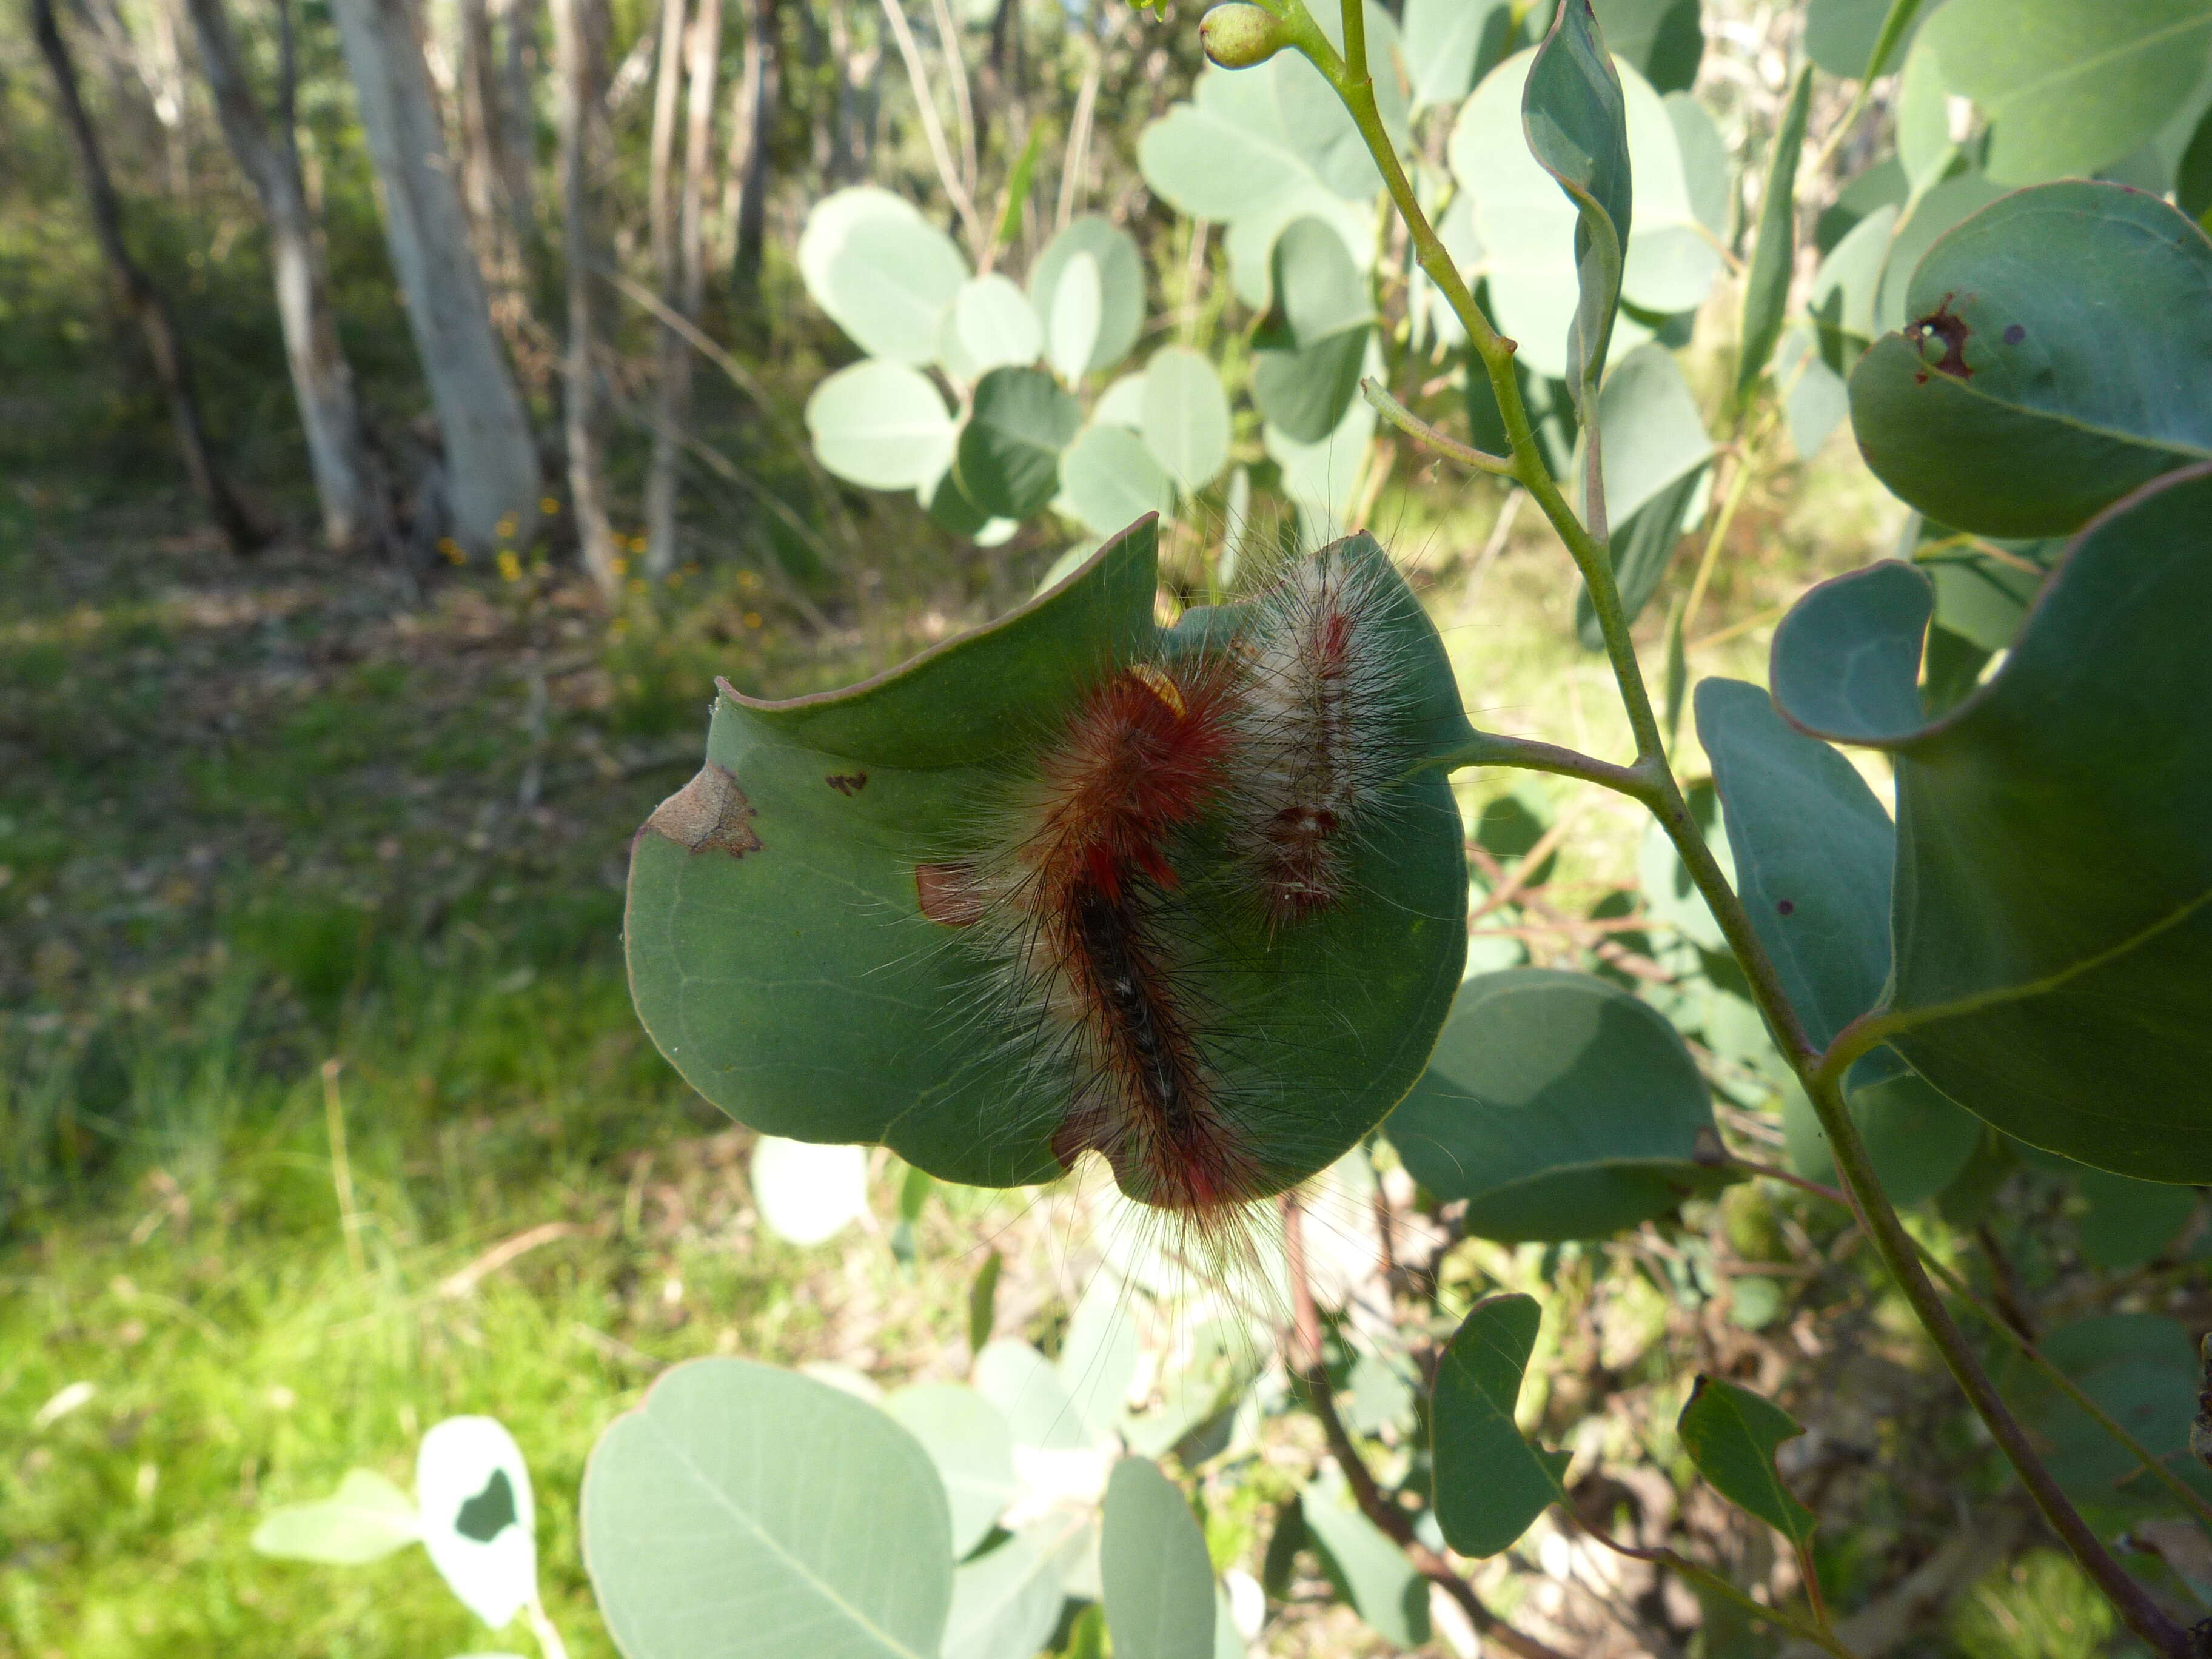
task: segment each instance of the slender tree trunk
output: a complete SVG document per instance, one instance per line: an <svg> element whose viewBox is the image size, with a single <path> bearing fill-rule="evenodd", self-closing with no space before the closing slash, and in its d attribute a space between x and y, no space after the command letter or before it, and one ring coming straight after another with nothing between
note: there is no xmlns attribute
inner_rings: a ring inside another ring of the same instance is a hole
<svg viewBox="0 0 2212 1659"><path fill-rule="evenodd" d="M675 143L685 52L686 0L662 0L658 72L648 160L648 217L654 280L663 303L678 304L681 285L677 250L678 206L672 188ZM684 345L665 324L655 327L655 416L644 500L647 574L663 576L675 565L677 531L678 442L672 420L676 397L672 378L688 365Z"/></svg>
<svg viewBox="0 0 2212 1659"><path fill-rule="evenodd" d="M515 192L518 170L526 180L507 153L515 125L506 108L512 85L497 36L497 24L512 18L500 19L489 0L458 0L461 54L457 88L462 185L493 315L516 369L533 390L544 390L550 371L532 306L526 254L527 220L516 212Z"/></svg>
<svg viewBox="0 0 2212 1659"><path fill-rule="evenodd" d="M680 203L675 217L676 267L673 281L664 286L664 301L690 322L697 323L704 300L706 185L713 160L711 152L720 52L720 0L698 0L684 38L688 97ZM664 326L658 331L658 405L647 501L647 574L665 577L678 560L678 491L679 442L690 410L691 349L673 329Z"/></svg>
<svg viewBox="0 0 2212 1659"><path fill-rule="evenodd" d="M598 176L609 147L605 87L608 30L604 0L552 0L559 86L558 112L564 217L568 334L564 361L564 426L569 486L581 556L586 568L610 604L618 597L621 586L619 557L608 518L602 444L605 401L602 376L599 264L607 258L599 228Z"/></svg>
<svg viewBox="0 0 2212 1659"><path fill-rule="evenodd" d="M766 201L769 182L770 147L780 96L779 0L753 0L744 57L744 149L742 167L735 170L739 181L732 276L738 295L750 305L757 300L765 239ZM733 150L739 135L732 133Z"/></svg>
<svg viewBox="0 0 2212 1659"><path fill-rule="evenodd" d="M91 207L97 239L125 306L136 319L144 336L153 366L166 396L187 471L220 532L234 551L246 552L264 544L269 538L234 492L213 452L199 403L189 356L178 337L167 301L129 252L123 233L122 210L82 98L73 62L58 26L51 0L30 0L33 31L55 81L58 107L72 140Z"/></svg>
<svg viewBox="0 0 2212 1659"><path fill-rule="evenodd" d="M324 257L307 198L291 125L295 68L288 3L279 9L283 34L277 110L281 130L273 136L252 92L222 0L186 0L222 131L236 159L261 199L270 229L278 313L295 396L321 508L325 538L334 550L392 545L389 497L362 421L350 370L338 341Z"/></svg>
<svg viewBox="0 0 2212 1659"><path fill-rule="evenodd" d="M534 517L540 476L526 410L496 335L409 0L332 0L371 152L381 185L387 245L441 430L456 537L465 545L482 550L524 526Z"/></svg>

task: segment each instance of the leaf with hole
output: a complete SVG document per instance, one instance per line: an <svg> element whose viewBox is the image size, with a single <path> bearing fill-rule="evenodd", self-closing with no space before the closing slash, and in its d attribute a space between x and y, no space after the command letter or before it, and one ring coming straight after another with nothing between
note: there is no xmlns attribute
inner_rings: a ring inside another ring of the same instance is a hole
<svg viewBox="0 0 2212 1659"><path fill-rule="evenodd" d="M2212 361L2212 241L2167 204L2118 185L2070 181L2018 192L1978 212L1937 241L1914 272L1905 303L1910 326L1876 343L1851 375L1853 417L1862 448L1879 477L1914 507L1962 530L2006 537L2064 533L2150 477L2212 457L2212 387L2200 365Z"/></svg>

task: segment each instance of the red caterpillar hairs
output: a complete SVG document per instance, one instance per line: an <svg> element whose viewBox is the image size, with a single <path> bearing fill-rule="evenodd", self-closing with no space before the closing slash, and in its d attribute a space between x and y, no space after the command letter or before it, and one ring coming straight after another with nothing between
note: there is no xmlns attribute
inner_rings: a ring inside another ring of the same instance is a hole
<svg viewBox="0 0 2212 1659"><path fill-rule="evenodd" d="M1070 1103L1052 1141L1063 1165L1094 1147L1106 1156L1123 1190L1149 1204L1187 1212L1237 1201L1257 1189L1252 1161L1238 1154L1198 1036L1200 1012L1176 969L1174 944L1162 915L1180 880L1174 857L1182 835L1213 808L1231 774L1239 665L1233 653L1211 653L1163 665L1136 663L1118 671L1091 692L1042 757L1038 777L1016 798L998 848L956 864L922 864L915 875L924 915L945 925L983 924L985 949L1009 975L1008 1002L1042 1014L1048 1051L1071 1066Z"/></svg>

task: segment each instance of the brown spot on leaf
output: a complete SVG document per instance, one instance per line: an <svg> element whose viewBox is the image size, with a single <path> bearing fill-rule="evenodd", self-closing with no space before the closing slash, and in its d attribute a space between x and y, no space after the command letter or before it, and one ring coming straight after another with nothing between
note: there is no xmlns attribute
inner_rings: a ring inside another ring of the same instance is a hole
<svg viewBox="0 0 2212 1659"><path fill-rule="evenodd" d="M719 849L738 859L762 849L763 844L750 825L757 815L731 771L710 761L680 790L663 801L647 819L643 830L660 836L694 854Z"/></svg>
<svg viewBox="0 0 2212 1659"><path fill-rule="evenodd" d="M825 776L825 781L830 787L848 797L856 794L866 787L868 780L866 772L851 774L832 774Z"/></svg>
<svg viewBox="0 0 2212 1659"><path fill-rule="evenodd" d="M1793 915L1796 908L1794 901L1787 898L1778 901L1776 908L1778 914L1785 917Z"/></svg>
<svg viewBox="0 0 2212 1659"><path fill-rule="evenodd" d="M1917 377L1917 383L1925 383L1929 370L1970 380L1974 372L1966 361L1965 344L1972 331L1963 318L1949 311L1954 295L1946 294L1935 312L1911 322L1905 337L1917 349L1926 366Z"/></svg>
<svg viewBox="0 0 2212 1659"><path fill-rule="evenodd" d="M943 927L968 927L982 919L986 899L972 866L961 863L922 863L915 866L915 879L920 908L924 917Z"/></svg>
<svg viewBox="0 0 2212 1659"><path fill-rule="evenodd" d="M2016 345L2024 341L2027 331L2022 324L2014 323L2005 329L2002 337L2005 343L2009 345Z"/></svg>

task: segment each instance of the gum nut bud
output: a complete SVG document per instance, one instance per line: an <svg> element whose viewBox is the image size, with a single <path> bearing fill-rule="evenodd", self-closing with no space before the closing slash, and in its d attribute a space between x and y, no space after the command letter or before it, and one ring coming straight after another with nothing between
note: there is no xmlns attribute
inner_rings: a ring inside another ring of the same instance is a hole
<svg viewBox="0 0 2212 1659"><path fill-rule="evenodd" d="M1203 48L1212 62L1226 69L1250 68L1265 63L1288 43L1279 20L1261 6L1249 3L1231 3L1214 6L1201 19L1200 33Z"/></svg>

